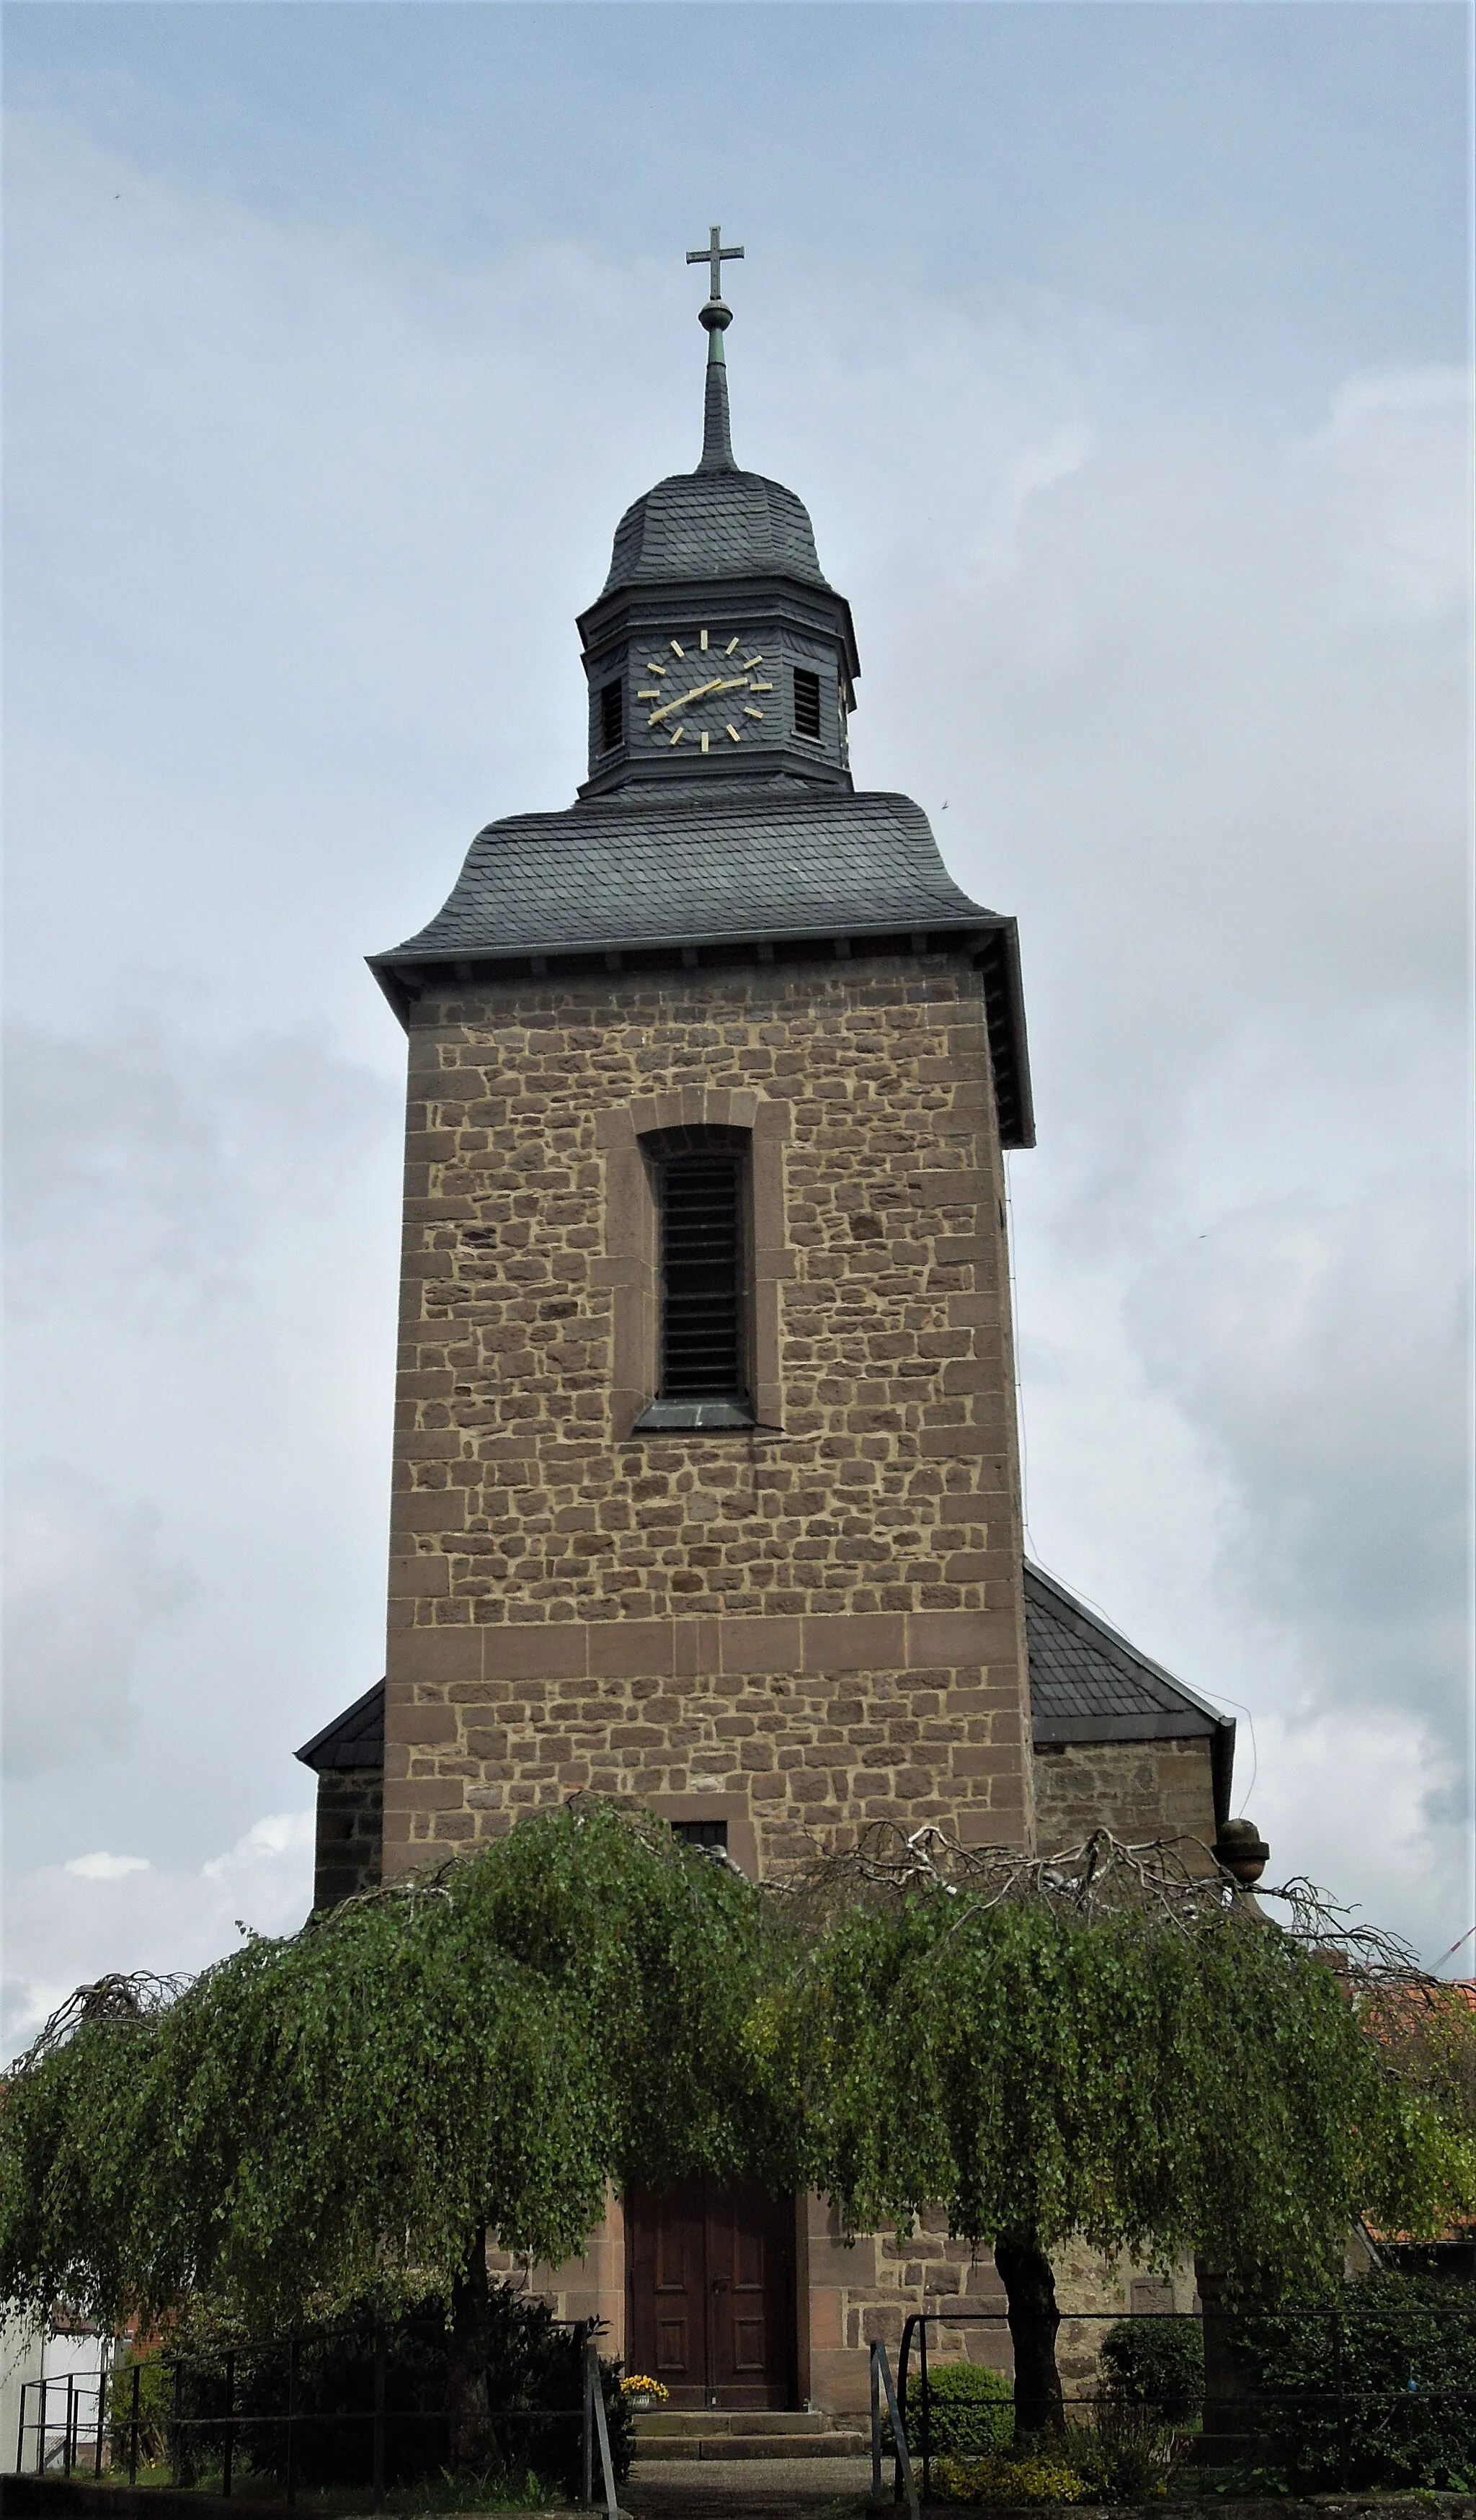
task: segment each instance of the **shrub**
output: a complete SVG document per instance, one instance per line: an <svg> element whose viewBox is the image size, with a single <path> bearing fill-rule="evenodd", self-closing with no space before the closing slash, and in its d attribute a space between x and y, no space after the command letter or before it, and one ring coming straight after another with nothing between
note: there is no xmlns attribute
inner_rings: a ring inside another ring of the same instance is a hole
<svg viewBox="0 0 1476 2520"><path fill-rule="evenodd" d="M928 2433L930 2456L978 2457L1010 2444L1013 2433L1013 2389L1008 2377L987 2366L968 2362L930 2363L928 2373ZM920 2454L922 2436L922 2391L919 2373L909 2372L905 2411L909 2442L915 2456Z"/></svg>
<svg viewBox="0 0 1476 2520"><path fill-rule="evenodd" d="M1386 2485L1469 2493L1476 2489L1476 2287L1381 2272L1340 2287L1336 2296L1241 2318L1234 2340L1261 2396L1260 2424L1299 2489Z"/></svg>
<svg viewBox="0 0 1476 2520"><path fill-rule="evenodd" d="M113 2470L127 2470L132 2434L134 2372L139 2374L137 2462L143 2468L164 2465L169 2455L169 2436L174 2397L171 2373L156 2350L120 2358L113 2365L111 2382L112 2459Z"/></svg>
<svg viewBox="0 0 1476 2520"><path fill-rule="evenodd" d="M1182 2422L1200 2409L1204 2393L1204 2358L1201 2329L1195 2320L1157 2317L1122 2319L1107 2330L1100 2347L1104 2392L1113 2399L1154 2408L1168 2422Z"/></svg>
<svg viewBox="0 0 1476 2520"><path fill-rule="evenodd" d="M1187 2438L1165 2425L1150 2405L1122 2397L1104 2396L1098 2403L1093 2431L1067 2426L1066 2452L1069 2463L1084 2476L1096 2501L1111 2504L1135 2504L1164 2496L1187 2450Z"/></svg>
<svg viewBox="0 0 1476 2520"><path fill-rule="evenodd" d="M932 2493L939 2501L1010 2506L1080 2503L1090 2498L1091 2488L1063 2454L1048 2450L1029 2450L1018 2452L997 2452L983 2458L967 2459L946 2456L933 2460L931 2468Z"/></svg>
<svg viewBox="0 0 1476 2520"><path fill-rule="evenodd" d="M382 2342L384 2362L384 2482L391 2488L437 2476L449 2466L448 2390L450 2334L443 2300L427 2295L406 2310L390 2313L367 2298L346 2302L333 2318L298 2331L294 2346L236 2344L234 2408L237 2461L283 2486L289 2470L288 2403L291 2380L294 2414L290 2458L294 2481L302 2486L366 2486L373 2482L376 2331ZM530 2475L577 2496L581 2463L579 2408L584 2384L577 2337L556 2323L547 2305L496 2282L489 2291L490 2351L485 2378L500 2486L512 2492ZM209 2419L207 2427L186 2433L184 2468L192 2478L220 2463L225 2434L224 2341L185 2362L187 2411ZM624 2482L633 2451L633 2422L620 2392L618 2364L602 2362L601 2373L616 2483Z"/></svg>

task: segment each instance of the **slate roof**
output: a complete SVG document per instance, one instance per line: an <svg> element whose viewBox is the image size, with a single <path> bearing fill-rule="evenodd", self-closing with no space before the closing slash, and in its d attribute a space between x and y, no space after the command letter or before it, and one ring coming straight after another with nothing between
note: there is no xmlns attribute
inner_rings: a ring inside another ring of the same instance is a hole
<svg viewBox="0 0 1476 2520"><path fill-rule="evenodd" d="M1027 1563L1024 1570L1026 1626L1033 1735L1037 1743L1209 1737L1218 1822L1228 1817L1235 1724L1139 1649L1040 1568Z"/></svg>
<svg viewBox="0 0 1476 2520"><path fill-rule="evenodd" d="M382 1678L338 1717L328 1724L293 1755L320 1775L326 1771L382 1768L384 1755L384 1683Z"/></svg>
<svg viewBox="0 0 1476 2520"><path fill-rule="evenodd" d="M661 581L677 583L745 576L777 576L829 591L819 564L811 519L799 496L779 482L735 467L667 475L628 509L616 528L610 569L600 600L623 589Z"/></svg>
<svg viewBox="0 0 1476 2520"><path fill-rule="evenodd" d="M809 789L781 776L772 782L728 781L719 791L628 787L559 811L509 816L478 832L447 903L422 931L371 962L376 970L426 960L694 943L1001 926L1000 916L972 902L948 876L922 809L901 794Z"/></svg>
<svg viewBox="0 0 1476 2520"><path fill-rule="evenodd" d="M1026 1562L1024 1570L1026 1628L1033 1738L1037 1743L1209 1738L1218 1822L1228 1817L1235 1724L1133 1645L1043 1570ZM294 1755L316 1770L380 1766L383 1758L383 1682L380 1683Z"/></svg>

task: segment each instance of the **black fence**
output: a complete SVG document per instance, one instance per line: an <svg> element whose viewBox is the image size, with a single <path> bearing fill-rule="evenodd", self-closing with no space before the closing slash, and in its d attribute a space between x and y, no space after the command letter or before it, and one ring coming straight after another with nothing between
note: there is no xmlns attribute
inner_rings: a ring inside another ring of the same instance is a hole
<svg viewBox="0 0 1476 2520"><path fill-rule="evenodd" d="M369 2377L369 2405L315 2408L302 2404L303 2341L291 2338L197 2357L159 2355L91 2380L68 2374L22 2384L15 2472L102 2473L125 2468L130 2487L136 2483L142 2458L162 2437L172 2485L182 2485L218 2462L220 2494L232 2496L239 2466L262 2451L282 2473L286 2500L295 2503L302 2466L316 2466L311 2450L355 2434L368 2452L364 2480L378 2492L385 2488L390 2443L415 2429L449 2442L454 2416L450 2407L395 2403L388 2342L382 2330L315 2330L311 2350L333 2343L361 2347ZM582 2382L578 2405L487 2407L487 2422L494 2433L516 2434L528 2463L553 2438L562 2464L576 2449L581 2501L592 2503L598 2465L608 2520L616 2520L617 2500L597 2340L598 2321L551 2321L572 2339L574 2370ZM146 2372L166 2374L167 2407L144 2403ZM272 2387L273 2366L281 2370L280 2387Z"/></svg>
<svg viewBox="0 0 1476 2520"><path fill-rule="evenodd" d="M1177 2428L1192 2433L1192 2453L1206 2463L1276 2458L1278 2448L1295 2435L1319 2438L1328 2482L1347 2492L1368 2444L1383 2437L1392 2452L1408 2440L1412 2420L1445 2427L1466 2450L1476 2471L1476 2286L1456 2285L1448 2306L1423 2301L1401 2308L1386 2300L1370 2311L1319 2305L1145 2313L1061 2311L1056 2345L1070 2355L1071 2330L1167 2325L1195 2332L1204 2346L1204 2377L1179 2415ZM930 2499L939 2409L930 2381L928 2332L979 2325L1009 2333L1006 2311L911 2313L904 2321L893 2385L885 2345L872 2345L872 2499L880 2499L884 2428L892 2435L892 2501L917 2509L915 2470L924 2502ZM1448 2335L1461 2344L1457 2379L1420 2377L1370 2385L1361 2372L1371 2333L1386 2351L1390 2331L1411 2333L1443 2318L1453 2323ZM1301 2357L1321 2374L1290 2376L1279 2386L1257 2386L1246 2368L1246 2349L1312 2330L1322 2350ZM1062 2404L1093 2425L1113 2394L1098 2371L1085 2386L1062 2385Z"/></svg>
<svg viewBox="0 0 1476 2520"><path fill-rule="evenodd" d="M108 2399L112 2380L106 2370L95 2376L67 2373L22 2384L15 2468L18 2474L26 2467L26 2433L35 2435L31 2464L37 2473L56 2468L67 2476L89 2467L95 2476L103 2474L105 2443L109 2434ZM27 2399L33 2410L27 2422ZM84 2414L90 2401L91 2418Z"/></svg>

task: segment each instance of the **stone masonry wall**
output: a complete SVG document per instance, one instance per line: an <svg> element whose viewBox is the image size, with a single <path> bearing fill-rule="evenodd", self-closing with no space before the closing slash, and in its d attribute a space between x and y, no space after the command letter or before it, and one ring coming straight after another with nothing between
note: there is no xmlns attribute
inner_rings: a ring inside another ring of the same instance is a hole
<svg viewBox="0 0 1476 2520"><path fill-rule="evenodd" d="M1213 1849L1216 1833L1210 1744L1207 1735L1158 1741L1037 1744L1034 1755L1035 1795L1041 1852L1052 1853L1080 1843L1096 1828L1105 1827L1121 1840L1139 1844L1158 1838L1187 1837Z"/></svg>
<svg viewBox="0 0 1476 2520"><path fill-rule="evenodd" d="M381 1876L383 1778L380 1769L327 1770L319 1775L316 1806L314 1910L324 1910L378 1884Z"/></svg>
<svg viewBox="0 0 1476 2520"><path fill-rule="evenodd" d="M896 955L476 985L412 1009L403 1315L394 1482L386 1733L385 1869L391 1873L589 1787L632 1795L676 1817L710 1808L746 1826L761 1870L882 1818L945 1821L975 1840L1028 1841L1031 1823L1013 1381L1001 1163L980 985L964 957ZM739 1434L631 1436L624 1387L652 1373L649 1225L627 1211L643 1197L642 1132L696 1123L748 1128L754 1148L759 1427Z"/></svg>

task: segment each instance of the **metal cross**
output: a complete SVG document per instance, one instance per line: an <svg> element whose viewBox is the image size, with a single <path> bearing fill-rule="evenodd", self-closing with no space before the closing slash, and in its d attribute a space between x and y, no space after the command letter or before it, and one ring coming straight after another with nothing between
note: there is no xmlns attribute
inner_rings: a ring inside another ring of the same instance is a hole
<svg viewBox="0 0 1476 2520"><path fill-rule="evenodd" d="M689 250L686 259L689 264L707 262L710 267L710 295L713 300L721 299L721 263L729 259L744 257L743 247L721 246L719 226L715 225L710 228L710 243L706 248Z"/></svg>

